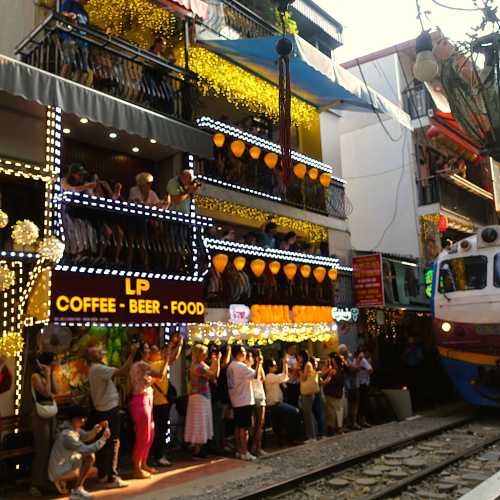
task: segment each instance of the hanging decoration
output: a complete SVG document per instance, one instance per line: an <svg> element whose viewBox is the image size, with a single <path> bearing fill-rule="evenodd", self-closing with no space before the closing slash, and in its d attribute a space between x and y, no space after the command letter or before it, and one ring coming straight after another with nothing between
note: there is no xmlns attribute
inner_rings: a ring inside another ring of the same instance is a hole
<svg viewBox="0 0 500 500"><path fill-rule="evenodd" d="M270 271L273 275L277 275L279 272L281 268L281 266L280 262L276 261L271 261L268 266Z"/></svg>
<svg viewBox="0 0 500 500"><path fill-rule="evenodd" d="M56 237L51 236L42 240L39 244L38 249L38 253L44 258L54 264L56 264L62 259L64 252L65 248L65 244Z"/></svg>
<svg viewBox="0 0 500 500"><path fill-rule="evenodd" d="M202 47L192 46L189 50L189 69L198 75L195 84L203 95L210 96L223 97L237 108L243 108L255 114L260 114L277 123L279 119L279 96L278 87L250 73L212 52ZM291 102L291 121L294 126L309 128L317 118L318 111L312 106L292 95ZM176 52L176 59L179 66L184 66L184 51L181 47Z"/></svg>
<svg viewBox="0 0 500 500"><path fill-rule="evenodd" d="M229 261L229 257L225 254L217 254L212 258L212 262L215 269L218 273L222 274L225 270Z"/></svg>
<svg viewBox="0 0 500 500"><path fill-rule="evenodd" d="M226 137L225 136L223 133L217 133L213 135L213 142L217 148L221 148L224 146Z"/></svg>
<svg viewBox="0 0 500 500"><path fill-rule="evenodd" d="M318 178L319 173L318 169L314 168L310 168L312 169L309 169L308 174L309 178L313 181L317 180Z"/></svg>
<svg viewBox="0 0 500 500"><path fill-rule="evenodd" d="M263 274L265 270L266 266L266 262L264 260L260 259L255 259L251 261L250 266L251 269L254 275L258 278L260 278Z"/></svg>
<svg viewBox="0 0 500 500"><path fill-rule="evenodd" d="M246 146L244 142L240 140L235 140L231 142L230 148L233 155L237 158L241 158L245 152Z"/></svg>
<svg viewBox="0 0 500 500"><path fill-rule="evenodd" d="M317 282L321 284L322 282L323 284L327 272L325 268L321 266L314 268L313 273L314 276Z"/></svg>
<svg viewBox="0 0 500 500"><path fill-rule="evenodd" d="M331 182L331 175L327 173L322 173L319 178L319 180L321 184L324 188L328 188L330 186Z"/></svg>
<svg viewBox="0 0 500 500"><path fill-rule="evenodd" d="M300 266L300 273L304 279L308 279L310 277L312 269L311 270L311 266L306 264L307 265L304 265Z"/></svg>
<svg viewBox="0 0 500 500"><path fill-rule="evenodd" d="M14 358L23 351L24 344L24 340L21 333L17 332L10 332L3 334L0 338L0 357L9 358Z"/></svg>
<svg viewBox="0 0 500 500"><path fill-rule="evenodd" d="M0 264L0 291L6 291L14 285L15 281L15 272L9 268L6 264Z"/></svg>
<svg viewBox="0 0 500 500"><path fill-rule="evenodd" d="M264 162L269 169L275 169L278 163L279 157L276 153L269 152L271 153L267 153L264 157Z"/></svg>
<svg viewBox="0 0 500 500"><path fill-rule="evenodd" d="M239 257L234 258L233 263L234 266L237 271L240 272L245 268L246 264L246 258L242 256L237 256Z"/></svg>
<svg viewBox="0 0 500 500"><path fill-rule="evenodd" d="M438 224L438 229L440 233L444 233L448 229L449 223L448 217L445 215L441 214L439 215Z"/></svg>
<svg viewBox="0 0 500 500"><path fill-rule="evenodd" d="M328 276L332 282L336 281L338 277L338 273L337 269L333 268L328 271Z"/></svg>
<svg viewBox="0 0 500 500"><path fill-rule="evenodd" d="M298 163L300 164L296 164L293 168L293 171L295 175L297 178L302 180L304 178L307 171L307 166L302 163Z"/></svg>
<svg viewBox="0 0 500 500"><path fill-rule="evenodd" d="M258 146L253 146L249 149L249 153L252 159L257 160L260 158L261 152L261 148L257 147Z"/></svg>
<svg viewBox="0 0 500 500"><path fill-rule="evenodd" d="M39 236L39 230L38 226L31 221L27 219L23 220L20 220L15 223L13 227L12 234L12 238L16 244L24 246L33 244L37 240Z"/></svg>
<svg viewBox="0 0 500 500"><path fill-rule="evenodd" d="M0 229L1 229L5 228L8 224L9 218L7 214L7 213L2 210L0 210Z"/></svg>
<svg viewBox="0 0 500 500"><path fill-rule="evenodd" d="M297 271L297 265L293 263L287 263L283 268L283 270L287 278L290 282L293 281Z"/></svg>

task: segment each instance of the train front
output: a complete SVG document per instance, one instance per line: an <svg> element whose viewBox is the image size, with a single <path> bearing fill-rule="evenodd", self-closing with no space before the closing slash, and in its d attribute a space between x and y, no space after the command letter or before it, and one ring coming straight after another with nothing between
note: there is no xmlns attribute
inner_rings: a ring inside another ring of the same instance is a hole
<svg viewBox="0 0 500 500"><path fill-rule="evenodd" d="M452 381L465 400L475 405L500 407L500 226L489 226L480 230L478 234L459 241L439 255L434 267L433 296L434 328L441 359Z"/></svg>

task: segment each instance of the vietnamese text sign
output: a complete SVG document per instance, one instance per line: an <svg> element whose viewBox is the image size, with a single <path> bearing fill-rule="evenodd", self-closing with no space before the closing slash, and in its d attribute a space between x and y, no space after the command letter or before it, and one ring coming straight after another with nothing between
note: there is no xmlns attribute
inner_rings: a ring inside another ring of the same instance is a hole
<svg viewBox="0 0 500 500"><path fill-rule="evenodd" d="M199 322L203 322L205 309L202 284L193 282L96 275L70 272L54 271L52 278L51 319L56 322L134 323Z"/></svg>
<svg viewBox="0 0 500 500"><path fill-rule="evenodd" d="M262 324L294 324L317 323L329 323L333 322L332 311L332 307L324 306L306 306L298 305L294 306L290 309L288 305L263 305L255 304L250 307L251 313L251 322Z"/></svg>
<svg viewBox="0 0 500 500"><path fill-rule="evenodd" d="M369 255L353 257L353 289L355 297L355 302L357 307L371 307L384 305L384 294L382 268L382 259L380 254Z"/></svg>

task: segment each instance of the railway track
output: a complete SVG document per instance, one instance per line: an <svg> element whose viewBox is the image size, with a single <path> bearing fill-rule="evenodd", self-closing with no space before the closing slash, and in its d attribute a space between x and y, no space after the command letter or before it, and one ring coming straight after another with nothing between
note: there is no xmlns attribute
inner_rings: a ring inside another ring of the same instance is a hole
<svg viewBox="0 0 500 500"><path fill-rule="evenodd" d="M446 472L450 467L457 468L468 459L482 454L486 448L495 448L490 454L496 452L496 444L500 442L500 425L493 421L489 423L469 417L439 429L422 433L409 439L405 439L391 445L378 448L367 453L362 453L339 462L254 491L250 494L240 496L240 500L255 499L324 499L328 498L372 500L386 498L420 499L424 498L449 499L459 497L458 492L463 492L479 483L487 477L483 470L468 469L468 480L461 481L460 475ZM429 497L423 496L419 492L428 491L418 485L431 484L434 480L438 483L436 487L429 486ZM494 468L500 463L497 459ZM500 443L498 454L500 458Z"/></svg>

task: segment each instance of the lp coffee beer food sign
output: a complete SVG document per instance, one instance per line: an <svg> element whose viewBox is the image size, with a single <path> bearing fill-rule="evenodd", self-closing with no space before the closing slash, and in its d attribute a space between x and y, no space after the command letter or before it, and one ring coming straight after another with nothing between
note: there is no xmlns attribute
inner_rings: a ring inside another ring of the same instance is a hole
<svg viewBox="0 0 500 500"><path fill-rule="evenodd" d="M203 298L203 285L199 283L127 277L87 275L79 273L57 271L53 273L51 307L52 321L59 322L131 323L203 322L205 309Z"/></svg>

